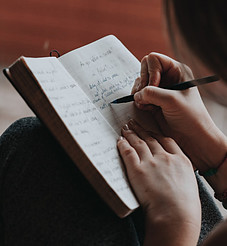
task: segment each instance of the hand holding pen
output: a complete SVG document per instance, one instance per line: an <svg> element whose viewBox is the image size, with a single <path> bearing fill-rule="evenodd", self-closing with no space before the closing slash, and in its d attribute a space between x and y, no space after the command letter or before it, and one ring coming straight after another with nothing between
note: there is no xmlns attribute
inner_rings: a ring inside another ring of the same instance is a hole
<svg viewBox="0 0 227 246"><path fill-rule="evenodd" d="M191 80L176 84L172 85L173 86L162 87L160 87L164 89L175 90L185 90L190 88L193 87L201 85L210 83L215 82L219 80L219 77L215 75L211 76L209 76L197 79L195 79ZM128 102L135 101L134 96L134 94L126 96L114 100L114 101L110 102L113 104L127 103Z"/></svg>
<svg viewBox="0 0 227 246"><path fill-rule="evenodd" d="M195 166L200 170L203 171L207 170L211 166L221 162L223 155L226 151L226 145L223 143L224 139L223 135L215 125L207 111L196 87L193 87L192 90L180 90L171 89L171 84L173 85L177 84L181 81L189 81L194 79L191 70L186 66L182 69L182 64L166 56L152 52L149 56L144 57L141 63L141 78L136 80L136 81L131 94L135 94L134 98L136 107L143 110L151 111L151 116L157 123L161 131L165 136L173 138L187 155ZM169 88L163 89L158 86L162 85ZM217 79L216 77L211 77L209 81ZM207 77L205 80L199 80L202 81L207 81ZM191 82L194 86L195 81ZM220 153L220 155L214 154L215 153ZM156 110L154 112L154 105Z"/></svg>
<svg viewBox="0 0 227 246"><path fill-rule="evenodd" d="M189 221L188 218L192 219L194 227L199 227L201 223L201 211L198 192L196 185L196 181L192 166L185 154L190 153L193 159L194 151L190 152L196 144L199 139L202 140L201 136L195 137L202 130L199 125L203 125L203 120L206 120L207 112L196 88L191 90L181 91L164 89L159 87L161 85L169 86L162 80L170 81L176 84L180 81L186 81L186 76L182 73L180 69L176 69L180 64L167 57L152 54L151 58L157 60L159 64L152 62L147 65L147 69L143 67L143 61L141 71L141 79L137 79L135 88L139 85L138 89L133 89L131 99L135 99L135 103L138 108L144 107L148 110L152 107L157 106L155 112L153 109L150 114L145 114L147 119L151 118L152 126L156 124L160 127L160 131L153 132L151 127L149 132L134 121L130 120L122 129L122 136L125 138L120 138L118 142L118 148L126 168L128 178L143 209L146 218L153 218L155 214L167 214L162 211L170 211L177 218L183 218L184 221ZM168 72L172 69L176 71L172 74ZM113 107L117 110L119 106L117 105ZM179 212L184 215L178 217ZM141 85L144 77L145 83ZM171 210L169 210L169 204L171 204ZM181 210L182 206L186 211ZM201 169L206 167L201 165ZM204 119L200 119L201 115Z"/></svg>

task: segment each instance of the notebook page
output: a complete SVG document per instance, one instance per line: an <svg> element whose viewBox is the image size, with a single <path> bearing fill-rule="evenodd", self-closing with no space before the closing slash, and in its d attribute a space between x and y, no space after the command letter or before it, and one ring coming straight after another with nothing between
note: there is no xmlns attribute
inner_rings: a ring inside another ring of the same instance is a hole
<svg viewBox="0 0 227 246"><path fill-rule="evenodd" d="M24 58L27 64L39 83L44 92L48 97L50 102L55 109L57 113L61 118L73 137L82 148L95 167L104 177L107 182L125 203L132 209L138 206L138 204L130 188L127 180L123 171L123 167L116 146L118 135L103 117L84 92L83 92L75 81L55 57L48 58Z"/></svg>
<svg viewBox="0 0 227 246"><path fill-rule="evenodd" d="M119 135L121 127L130 119L134 118L147 128L150 123L145 121L150 117L147 116L148 112L141 112L135 108L133 102L115 105L109 103L117 98L131 94L131 89L135 80L140 74L140 63L117 38L112 35L110 35L83 47L70 52L58 58L72 76L78 82L80 86L94 104L104 116L109 123Z"/></svg>

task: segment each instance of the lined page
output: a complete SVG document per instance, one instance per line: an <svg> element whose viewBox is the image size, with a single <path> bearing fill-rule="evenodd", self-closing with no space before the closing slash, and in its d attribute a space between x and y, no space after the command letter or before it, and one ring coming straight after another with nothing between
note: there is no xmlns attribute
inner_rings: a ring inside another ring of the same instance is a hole
<svg viewBox="0 0 227 246"><path fill-rule="evenodd" d="M150 116L148 112L141 113L140 111L136 109L132 102L125 104L118 105L110 104L110 102L120 97L128 95L131 93L131 89L135 80L140 74L140 63L117 38L112 35L110 35L83 47L70 52L64 55L59 58L60 62L64 65L66 69L79 84L83 90L109 123L119 135L121 127L130 119L134 118L147 128L148 128L151 123L146 121Z"/></svg>
<svg viewBox="0 0 227 246"><path fill-rule="evenodd" d="M106 180L107 182L123 201L126 204L132 209L136 208L138 204L131 190L124 173L122 163L116 147L116 142L118 135L103 117L92 102L58 60L54 57L48 58L25 58L25 61L38 81L42 89L49 99L50 102L74 138L81 147L96 168Z"/></svg>

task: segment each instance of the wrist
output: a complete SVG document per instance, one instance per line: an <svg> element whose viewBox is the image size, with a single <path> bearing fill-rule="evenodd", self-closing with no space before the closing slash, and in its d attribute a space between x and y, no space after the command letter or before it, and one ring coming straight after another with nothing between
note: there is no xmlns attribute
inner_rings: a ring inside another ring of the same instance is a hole
<svg viewBox="0 0 227 246"><path fill-rule="evenodd" d="M224 159L220 164L215 170L213 175L209 175L207 176L204 174L201 175L204 176L204 177L214 190L216 194L220 194L227 190L227 179L226 181L227 173L227 154ZM209 169L207 173L209 174Z"/></svg>
<svg viewBox="0 0 227 246"><path fill-rule="evenodd" d="M201 221L197 222L190 217L188 219L186 215L179 217L173 216L173 213L170 214L172 215L166 216L161 215L156 217L146 221L146 230L145 235L144 246L150 245L151 241L155 245L166 245L170 246L172 245L176 246L180 245L189 246L195 245L197 244L200 231L200 225Z"/></svg>
<svg viewBox="0 0 227 246"><path fill-rule="evenodd" d="M221 162L222 162L225 157L227 153L227 139L225 135L220 131L212 121L210 128L206 127L201 128L198 135L194 136L188 136L188 141L186 141L187 146L185 147L186 151L185 151L187 155L188 155L194 166L202 172L206 172L208 169L213 168L217 168Z"/></svg>
<svg viewBox="0 0 227 246"><path fill-rule="evenodd" d="M204 141L198 140L196 146L192 144L192 150L189 156L193 164L201 173L208 172L212 169L214 169L213 175L205 177L207 181L216 193L222 193L227 190L227 179L226 181L227 173L227 159L226 161L227 153L227 138L213 122L210 128L205 128L201 129L201 133L199 137Z"/></svg>

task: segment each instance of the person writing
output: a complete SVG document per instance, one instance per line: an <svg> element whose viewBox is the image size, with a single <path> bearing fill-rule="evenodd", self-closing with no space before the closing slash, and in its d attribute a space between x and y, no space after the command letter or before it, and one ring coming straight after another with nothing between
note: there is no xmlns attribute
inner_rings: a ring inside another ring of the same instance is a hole
<svg viewBox="0 0 227 246"><path fill-rule="evenodd" d="M1 211L0 224L0 238L2 245L121 245L190 246L197 245L198 241L204 246L217 245L227 245L227 221L221 222L222 217L203 185L195 170L205 177L215 192L215 196L226 205L227 178L227 137L215 126L204 105L196 87L181 91L166 90L161 87L192 79L196 69L192 65L193 73L189 67L162 54L150 53L141 60L141 76L135 82L132 92L135 96L135 106L142 110L150 111L150 116L158 130L148 132L132 119L122 129L122 134L117 143L118 148L124 162L129 180L142 207L126 218L121 220L108 208L93 190L55 140L37 118L21 119L9 127L0 139L0 207ZM194 57L210 71L216 74L222 79L222 83L227 80L226 68L226 33L225 2L220 0L214 1L190 0L165 0L164 4L166 12L166 21L173 47L184 58L182 62L190 61ZM217 222L221 223L214 229Z"/></svg>
<svg viewBox="0 0 227 246"><path fill-rule="evenodd" d="M227 207L227 155L227 138L216 126L209 115L201 99L197 88L193 88L183 91L168 90L160 88L166 86L188 80L193 79L193 74L190 68L166 56L156 53L152 53L143 58L141 64L141 77L137 79L131 93L134 94L135 104L139 109L150 111L160 129L160 134L148 132L132 120L122 128L122 136L118 142L118 147L125 163L130 181L144 209L146 217L146 230L145 245L196 245L200 231L201 211L194 173L193 166L204 176L215 192L215 196ZM208 1L205 5L200 1L172 1L165 2L169 18L169 24L176 35L175 43L176 47L184 45L184 57L190 57L190 53L197 56L209 70L219 75L223 79L222 84L227 79L225 65L227 61L225 58L226 46L215 46L215 43L220 43L226 38L226 23L222 22L222 9L225 5L223 1L212 2ZM225 221L215 232L203 245L226 245L227 221ZM209 27L209 34L205 26L208 19L214 29ZM205 44L199 45L198 40L207 40ZM209 35L214 36L216 31L218 35L213 40ZM188 9L193 9L195 13L189 12ZM193 24L197 20L197 29Z"/></svg>

